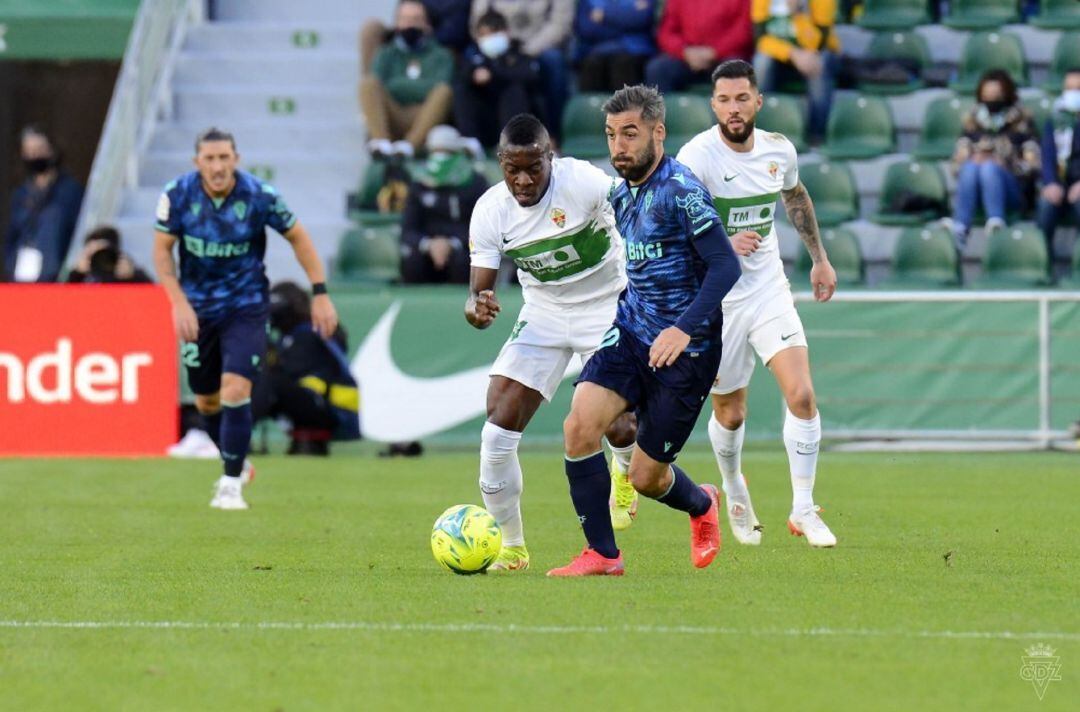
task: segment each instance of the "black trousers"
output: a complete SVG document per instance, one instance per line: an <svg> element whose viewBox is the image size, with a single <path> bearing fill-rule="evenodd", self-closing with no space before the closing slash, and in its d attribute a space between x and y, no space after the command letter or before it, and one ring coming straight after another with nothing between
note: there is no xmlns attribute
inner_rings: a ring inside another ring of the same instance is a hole
<svg viewBox="0 0 1080 712"><path fill-rule="evenodd" d="M594 54L586 56L581 62L578 72L578 87L581 92L614 92L626 85L633 85L642 83L644 79L644 69L647 57L625 53L615 53L613 54Z"/></svg>

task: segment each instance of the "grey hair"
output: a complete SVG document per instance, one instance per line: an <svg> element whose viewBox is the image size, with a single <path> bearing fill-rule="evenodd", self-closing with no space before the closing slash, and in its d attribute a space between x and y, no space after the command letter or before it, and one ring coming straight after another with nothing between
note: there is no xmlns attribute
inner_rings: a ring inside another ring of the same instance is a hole
<svg viewBox="0 0 1080 712"><path fill-rule="evenodd" d="M602 109L606 115L618 114L633 110L639 110L644 121L651 123L661 123L665 121L666 111L663 95L654 87L640 84L631 86L625 86L616 92L603 104Z"/></svg>

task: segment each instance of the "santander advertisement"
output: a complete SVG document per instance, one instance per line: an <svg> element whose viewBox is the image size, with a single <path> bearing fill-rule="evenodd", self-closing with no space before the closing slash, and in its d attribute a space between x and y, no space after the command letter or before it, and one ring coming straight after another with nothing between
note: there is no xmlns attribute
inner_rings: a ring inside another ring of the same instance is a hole
<svg viewBox="0 0 1080 712"><path fill-rule="evenodd" d="M157 285L0 285L0 456L31 455L160 456L176 440L178 391L177 346L167 294Z"/></svg>

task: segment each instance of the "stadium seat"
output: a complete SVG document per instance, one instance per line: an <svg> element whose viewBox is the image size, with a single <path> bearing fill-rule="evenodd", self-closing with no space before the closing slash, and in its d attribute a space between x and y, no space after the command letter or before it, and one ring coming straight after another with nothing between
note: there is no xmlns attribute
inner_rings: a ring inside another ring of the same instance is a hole
<svg viewBox="0 0 1080 712"><path fill-rule="evenodd" d="M977 286L1007 288L1019 288L1043 286L1048 285L1049 262L1044 235L1034 224L1026 223L995 231L990 235L983 261L983 275L977 282Z"/></svg>
<svg viewBox="0 0 1080 712"><path fill-rule="evenodd" d="M836 272L838 284L842 287L861 286L864 282L864 267L862 255L856 235L850 229L843 227L834 227L821 230L821 238L831 264ZM808 251L800 246L794 272L791 278L792 289L798 291L810 289L810 273L813 263Z"/></svg>
<svg viewBox="0 0 1080 712"><path fill-rule="evenodd" d="M878 211L872 218L873 222L884 225L912 225L919 224L941 217L948 208L948 193L944 176L936 163L928 162L900 161L889 166L884 177L880 194Z"/></svg>
<svg viewBox="0 0 1080 712"><path fill-rule="evenodd" d="M348 231L342 236L334 262L334 273L337 280L352 282L369 282L388 283L394 281L399 277L400 247L400 222L391 224L362 226Z"/></svg>
<svg viewBox="0 0 1080 712"><path fill-rule="evenodd" d="M856 219L859 213L858 194L850 169L843 163L820 162L801 166L799 170L801 180L812 198L818 224L823 227L834 226L846 221Z"/></svg>
<svg viewBox="0 0 1080 712"><path fill-rule="evenodd" d="M958 257L951 233L946 228L936 225L906 227L901 233L894 250L891 277L880 285L886 288L939 288L959 285Z"/></svg>
<svg viewBox="0 0 1080 712"><path fill-rule="evenodd" d="M493 185L504 180L504 176L500 165L497 159L487 159L474 162L474 168L483 175L490 185Z"/></svg>
<svg viewBox="0 0 1080 712"><path fill-rule="evenodd" d="M1050 65L1048 78L1042 87L1047 91L1056 94L1061 92L1065 74L1071 69L1080 68L1080 32L1063 32L1057 42ZM1074 4L1080 9L1080 1Z"/></svg>
<svg viewBox="0 0 1080 712"><path fill-rule="evenodd" d="M954 152L956 143L962 132L962 117L973 105L973 101L969 98L945 96L935 99L928 105L922 124L918 145L913 150L913 157L923 160L948 160Z"/></svg>
<svg viewBox="0 0 1080 712"><path fill-rule="evenodd" d="M943 24L951 28L961 30L994 29L1006 24L1018 22L1017 0L951 0L948 13L942 20Z"/></svg>
<svg viewBox="0 0 1080 712"><path fill-rule="evenodd" d="M571 97L564 110L562 120L563 140L561 148L561 154L581 159L601 158L609 155L603 127L604 119L601 108L608 95L595 93L581 93Z"/></svg>
<svg viewBox="0 0 1080 712"><path fill-rule="evenodd" d="M925 68L932 63L928 47L923 37L913 32L882 32L875 35L867 48L866 57L878 60L905 60L917 65L919 77L905 84L861 82L859 86L860 91L878 94L898 94L907 93L923 87L924 83L921 77Z"/></svg>
<svg viewBox="0 0 1080 712"><path fill-rule="evenodd" d="M699 95L682 93L666 96L666 117L665 121L667 132L666 149L674 155L687 142L699 133L717 124L708 99Z"/></svg>
<svg viewBox="0 0 1080 712"><path fill-rule="evenodd" d="M862 159L875 157L895 150L895 126L888 104L881 97L841 95L835 99L827 124L825 144L820 151L831 159Z"/></svg>
<svg viewBox="0 0 1080 712"><path fill-rule="evenodd" d="M931 21L926 0L865 0L862 14L858 20L858 25L868 29L881 30L911 30L915 25L925 24Z"/></svg>
<svg viewBox="0 0 1080 712"><path fill-rule="evenodd" d="M1080 3L1075 0L1041 0L1041 6L1038 14L1028 19L1029 24L1046 29L1080 29Z"/></svg>
<svg viewBox="0 0 1080 712"><path fill-rule="evenodd" d="M1008 72L1020 87L1028 83L1026 61L1021 43L1016 35L1008 32L980 32L972 34L964 45L959 62L957 77L950 83L950 87L957 91L969 94L973 93L982 74L991 69L1002 69Z"/></svg>
<svg viewBox="0 0 1080 712"><path fill-rule="evenodd" d="M779 94L771 94L764 97L762 108L756 117L755 124L758 128L769 131L783 134L791 141L797 151L802 152L806 150L806 124L803 110L798 100L791 96Z"/></svg>
<svg viewBox="0 0 1080 712"><path fill-rule="evenodd" d="M1037 95L1021 98L1021 104L1031 112L1035 131L1041 134L1046 122L1053 117L1053 101L1047 95Z"/></svg>

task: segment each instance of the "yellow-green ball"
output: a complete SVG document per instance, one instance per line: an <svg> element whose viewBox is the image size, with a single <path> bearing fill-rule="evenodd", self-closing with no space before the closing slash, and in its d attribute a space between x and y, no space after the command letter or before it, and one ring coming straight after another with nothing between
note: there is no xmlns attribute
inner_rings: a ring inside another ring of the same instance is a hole
<svg viewBox="0 0 1080 712"><path fill-rule="evenodd" d="M497 557L502 546L502 535L500 527L492 515L483 508L473 505L456 505L446 510L435 522L431 536L431 545L436 561L446 569L458 574L466 575L484 572Z"/></svg>

